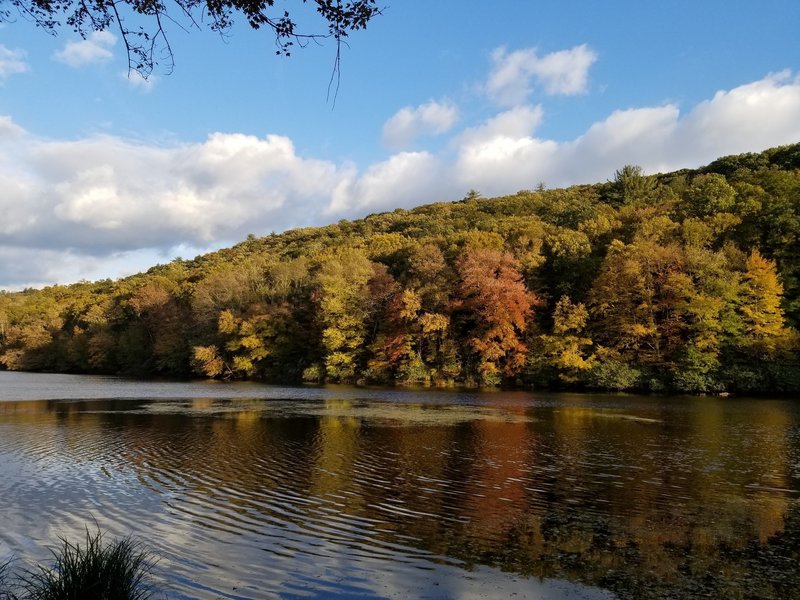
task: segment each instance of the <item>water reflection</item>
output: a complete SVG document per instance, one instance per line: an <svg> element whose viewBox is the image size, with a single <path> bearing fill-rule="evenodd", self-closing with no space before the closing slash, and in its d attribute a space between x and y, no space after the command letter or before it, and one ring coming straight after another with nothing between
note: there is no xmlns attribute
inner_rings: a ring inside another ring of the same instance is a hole
<svg viewBox="0 0 800 600"><path fill-rule="evenodd" d="M42 557L42 548L59 534L78 531L91 519L118 536L132 532L145 538L163 555L160 571L178 597L234 598L354 596L375 597L495 597L513 594L538 598L605 597L600 588L623 598L704 597L789 598L800 588L798 566L800 539L800 415L791 401L701 400L519 395L448 405L418 402L390 403L362 395L305 400L192 398L165 400L125 400L0 402L0 493L4 503L0 552Z"/></svg>

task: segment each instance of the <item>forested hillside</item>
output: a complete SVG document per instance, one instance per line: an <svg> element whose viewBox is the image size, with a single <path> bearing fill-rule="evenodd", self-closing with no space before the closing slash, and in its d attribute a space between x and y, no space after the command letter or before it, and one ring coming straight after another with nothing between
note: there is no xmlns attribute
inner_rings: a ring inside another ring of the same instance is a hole
<svg viewBox="0 0 800 600"><path fill-rule="evenodd" d="M799 337L800 299L800 144L723 158L701 169L645 177L637 167L624 167L605 183L552 190L521 191L508 197L485 199L473 191L461 201L373 215L361 220L250 238L237 246L190 260L178 260L125 279L0 294L0 367L7 369L320 382L446 385L520 385L540 387L695 392L786 392L800 390Z"/></svg>

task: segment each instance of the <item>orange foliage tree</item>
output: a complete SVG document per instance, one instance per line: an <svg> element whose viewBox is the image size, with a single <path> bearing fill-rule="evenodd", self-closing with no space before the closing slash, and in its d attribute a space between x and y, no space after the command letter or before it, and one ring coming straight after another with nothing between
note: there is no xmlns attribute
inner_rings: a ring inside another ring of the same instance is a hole
<svg viewBox="0 0 800 600"><path fill-rule="evenodd" d="M487 384L496 384L503 376L512 377L518 374L524 365L528 348L522 340L534 307L538 301L535 295L526 288L516 260L510 254L490 249L475 249L466 251L457 262L457 270L460 277L459 292L461 307L468 313L472 329L467 341L470 348L477 354L478 362L477 370L480 380Z"/></svg>

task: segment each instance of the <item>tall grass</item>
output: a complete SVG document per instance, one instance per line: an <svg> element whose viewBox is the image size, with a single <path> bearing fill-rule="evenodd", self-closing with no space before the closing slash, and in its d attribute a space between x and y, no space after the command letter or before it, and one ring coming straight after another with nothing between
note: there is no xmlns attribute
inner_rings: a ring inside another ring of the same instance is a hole
<svg viewBox="0 0 800 600"><path fill-rule="evenodd" d="M9 572L10 560L0 564L0 600L13 600L15 597L11 591L9 585L10 585L9 580L10 579Z"/></svg>
<svg viewBox="0 0 800 600"><path fill-rule="evenodd" d="M3 575L8 575L7 564L0 572L0 600L146 600L154 597L148 579L154 564L150 554L138 544L127 538L106 543L101 532L91 533L87 527L85 542L73 544L64 538L60 538L61 546L52 551L54 562L50 567L40 566L34 570L27 570L18 577L18 593L13 592L4 584Z"/></svg>

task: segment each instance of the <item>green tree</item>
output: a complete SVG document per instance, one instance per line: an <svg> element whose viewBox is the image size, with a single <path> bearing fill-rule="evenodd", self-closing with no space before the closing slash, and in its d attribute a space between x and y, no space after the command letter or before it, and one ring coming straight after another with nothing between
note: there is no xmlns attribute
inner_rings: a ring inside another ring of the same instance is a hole
<svg viewBox="0 0 800 600"><path fill-rule="evenodd" d="M644 175L642 167L634 165L625 165L622 169L615 171L611 197L617 202L621 204L645 204L652 200L652 196L656 187L656 181L654 177Z"/></svg>
<svg viewBox="0 0 800 600"><path fill-rule="evenodd" d="M360 355L364 349L364 343L367 337L367 318L369 311L369 292L368 283L374 272L373 265L362 251L354 249L342 249L323 261L316 276L318 289L317 296L319 311L319 318L322 324L322 342L326 376L331 381L347 382L355 380L359 369Z"/></svg>
<svg viewBox="0 0 800 600"><path fill-rule="evenodd" d="M686 192L684 202L684 209L687 215L699 217L730 211L734 208L736 200L736 191L727 181L724 176L714 173L696 177Z"/></svg>

